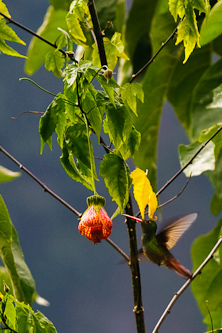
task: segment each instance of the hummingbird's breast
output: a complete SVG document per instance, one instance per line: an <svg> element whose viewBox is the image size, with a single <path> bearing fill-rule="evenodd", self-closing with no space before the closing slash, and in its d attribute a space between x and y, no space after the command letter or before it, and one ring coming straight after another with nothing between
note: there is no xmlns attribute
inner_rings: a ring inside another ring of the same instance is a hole
<svg viewBox="0 0 222 333"><path fill-rule="evenodd" d="M165 261L170 255L171 257L170 253L165 246L157 241L156 237L155 236L147 242L143 237L142 242L142 246L144 254L149 260L155 263L160 266L165 264Z"/></svg>

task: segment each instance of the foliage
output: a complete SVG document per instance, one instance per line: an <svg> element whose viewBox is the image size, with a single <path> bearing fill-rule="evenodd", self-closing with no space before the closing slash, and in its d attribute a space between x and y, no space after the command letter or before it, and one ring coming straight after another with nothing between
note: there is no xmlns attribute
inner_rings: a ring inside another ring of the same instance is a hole
<svg viewBox="0 0 222 333"><path fill-rule="evenodd" d="M98 51L98 41L90 10L91 3L86 0L63 1L51 0L43 22L36 33L51 43L45 43L34 36L30 43L25 68L27 74L32 75L44 62L46 70L51 71L64 81L64 90L56 95L40 119L39 130L41 145L41 154L46 143L52 150L52 136L57 135L57 142L61 149L61 164L69 176L96 194L95 181L98 181L98 174L102 177L112 199L118 205L113 217L127 208L132 181L134 186L134 192L143 218L146 205L149 204L149 217L152 218L157 206L156 196L143 170L149 169L149 178L154 190L157 186L157 149L160 121L164 103L168 101L173 107L191 142L188 146L179 145L179 155L181 166L189 165L184 171L187 176L198 176L205 171L215 189L215 194L211 203L212 214L217 214L222 210L221 157L221 133L214 137L205 148L205 144L220 127L222 120L222 96L221 89L222 72L221 59L211 61L215 52L220 59L222 52L221 21L222 2L203 0L157 0L134 0L127 14L124 1L119 0L95 1L102 30L103 42L107 61L101 61L101 55ZM2 298L2 318L9 318L3 323L16 330L21 329L15 318L32 318L27 329L40 332L44 329L54 332L55 328L39 313L35 314L30 308L35 292L35 283L23 258L16 231L10 220L5 204L1 198L0 207L1 217L0 221L1 235L0 255L9 274L15 299L7 294ZM218 289L221 267L220 251L215 260L208 267L201 283L193 282L193 292L205 317L207 312L202 306L204 298L209 297L214 304L213 313L217 329L221 326L216 304L220 304L222 296L214 296ZM22 56L6 44L5 40L25 44L6 23L2 16L11 17L5 5L0 0L0 51L9 55ZM201 263L209 249L220 235L217 227L210 235L199 238L193 246L192 255L195 268ZM93 154L93 145L103 143L107 154L102 158L98 171ZM0 181L7 181L19 176L1 168L0 173ZM130 157L140 169L140 176L131 174L127 161ZM101 134L105 133L112 145L105 145ZM112 76L118 65L118 75L117 80ZM143 190L136 187L141 181ZM192 164L188 162L198 153ZM215 280L212 273L216 266ZM175 45L171 42L176 35ZM210 328L209 320L204 319ZM107 69L110 75L106 77ZM96 140L92 139L95 134Z"/></svg>

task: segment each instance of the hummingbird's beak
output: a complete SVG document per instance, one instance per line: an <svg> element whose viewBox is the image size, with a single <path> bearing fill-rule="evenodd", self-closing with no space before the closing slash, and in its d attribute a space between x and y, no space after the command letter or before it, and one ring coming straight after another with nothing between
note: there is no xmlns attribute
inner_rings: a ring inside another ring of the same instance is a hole
<svg viewBox="0 0 222 333"><path fill-rule="evenodd" d="M144 221L140 218L137 218L137 217L126 214L121 214L124 216L137 221L137 222L141 222L140 223Z"/></svg>

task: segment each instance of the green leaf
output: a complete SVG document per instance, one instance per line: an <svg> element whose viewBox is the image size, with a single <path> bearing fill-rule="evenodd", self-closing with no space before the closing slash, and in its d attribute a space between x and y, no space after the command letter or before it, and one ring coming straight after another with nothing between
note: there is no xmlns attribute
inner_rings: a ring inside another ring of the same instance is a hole
<svg viewBox="0 0 222 333"><path fill-rule="evenodd" d="M125 160L133 156L138 149L141 141L141 137L140 133L136 130L134 126L133 125L129 136L127 141L123 143L123 144L119 149L120 152L124 160Z"/></svg>
<svg viewBox="0 0 222 333"><path fill-rule="evenodd" d="M10 276L11 282L13 286L13 290L14 294L17 299L26 303L31 304L32 302L33 293L35 292L35 283L31 274L31 273L24 260L24 256L21 249L19 242L18 236L14 227L10 219L7 209L3 200L0 195L0 257Z"/></svg>
<svg viewBox="0 0 222 333"><path fill-rule="evenodd" d="M213 321L214 325L214 329L220 328L222 324L221 318L222 306L222 286L221 282L222 276L222 253L221 246L217 252L217 256L214 256L203 269L200 275L192 282L191 287L193 293L197 301L199 307L204 317L204 321L208 326L208 330L211 330L211 322L209 314L206 307L205 302L207 299L210 311ZM222 220L219 220L217 226L208 234L199 237L194 243L192 247L192 252L193 268L195 271L204 260L210 252L218 240L222 224Z"/></svg>
<svg viewBox="0 0 222 333"><path fill-rule="evenodd" d="M200 35L200 45L202 46L210 42L219 36L222 32L222 2L220 1L214 5L209 14L205 17L201 26Z"/></svg>
<svg viewBox="0 0 222 333"><path fill-rule="evenodd" d="M143 90L141 85L137 83L133 84L128 83L123 86L123 90L121 92L121 96L123 100L123 102L126 102L127 104L135 114L136 116L137 114L137 99L139 99L143 104L144 100L144 95Z"/></svg>
<svg viewBox="0 0 222 333"><path fill-rule="evenodd" d="M63 116L62 115L65 111L65 107L63 95L59 93L48 107L46 111L42 117L40 118L39 125L39 130L41 142L41 148L40 153L42 153L45 143L51 144L51 137L54 131L56 131L59 136L61 142L64 131L64 128L66 124L66 122Z"/></svg>
<svg viewBox="0 0 222 333"><path fill-rule="evenodd" d="M26 45L24 41L22 41L12 29L7 25L5 20L0 20L0 51L5 54L18 57L26 58L27 57L20 54L15 50L9 46L5 43L5 40L22 44L22 45Z"/></svg>
<svg viewBox="0 0 222 333"><path fill-rule="evenodd" d="M123 159L113 153L108 153L110 154L105 155L103 160L100 165L100 174L103 178L106 186L113 201L115 201L119 207L121 212L122 213L128 201L129 197L129 193L131 182L129 174L129 170L128 166Z"/></svg>
<svg viewBox="0 0 222 333"><path fill-rule="evenodd" d="M174 18L175 21L177 21L177 15L180 19L184 18L178 29L177 36L176 45L183 41L185 49L185 56L184 63L187 61L195 46L200 46L199 41L199 34L196 17L195 9L199 10L199 16L201 12L207 13L209 9L209 2L204 0L200 0L188 1L184 2L183 0L169 0L169 9Z"/></svg>
<svg viewBox="0 0 222 333"><path fill-rule="evenodd" d="M121 34L116 32L115 32L114 36L113 34L111 41L106 37L103 38L105 50L108 61L108 68L112 70L114 70L115 67L117 63L118 57L122 58L126 60L130 60L124 52L124 45L122 40L121 39ZM97 46L94 42L93 47L93 52L92 56L93 60L93 64L99 67L100 65L100 59Z"/></svg>
<svg viewBox="0 0 222 333"><path fill-rule="evenodd" d="M68 11L70 5L73 0L62 0L64 1L58 0L50 0L51 5L56 9L54 10L62 9Z"/></svg>
<svg viewBox="0 0 222 333"><path fill-rule="evenodd" d="M58 50L53 51L55 52L50 51L46 54L45 61L45 67L48 71L52 71L55 75L56 76L60 78L62 77L62 70L60 70L64 67L65 59Z"/></svg>
<svg viewBox="0 0 222 333"><path fill-rule="evenodd" d="M58 26L64 30L67 30L67 25L65 19L67 12L61 9L56 10L52 5L48 9L41 27L37 30L37 34L54 44L61 33L57 28ZM52 50L52 47L39 39L35 37L31 41L28 51L28 58L25 65L25 70L27 74L31 75L41 66L45 59L47 53Z"/></svg>
<svg viewBox="0 0 222 333"><path fill-rule="evenodd" d="M185 174L188 178L190 175L195 176L199 175L202 173L208 170L214 170L215 168L215 159L214 150L215 146L213 142L209 142L205 148L197 155L193 161L184 171ZM191 144L186 146L184 145L179 145L179 154L181 167L183 167L195 154L201 146L201 143L197 142Z"/></svg>
<svg viewBox="0 0 222 333"><path fill-rule="evenodd" d="M211 212L214 215L218 215L222 209L222 197L219 196L217 192L216 191L211 200L210 206Z"/></svg>
<svg viewBox="0 0 222 333"><path fill-rule="evenodd" d="M4 313L4 314L7 319L7 325L11 328L15 330L16 328L16 311L15 306L13 300L14 299L8 298L5 306Z"/></svg>
<svg viewBox="0 0 222 333"><path fill-rule="evenodd" d="M62 155L60 158L61 163L67 174L73 179L81 183L87 188L91 190L93 190L92 177L91 170L82 163L79 163L75 161L73 156L71 152L70 152L65 144L63 146Z"/></svg>
<svg viewBox="0 0 222 333"><path fill-rule="evenodd" d="M118 105L115 109L112 105L108 105L105 111L107 117L104 121L103 127L105 133L109 134L110 140L113 142L116 149L119 149L123 143L127 142L132 128L132 118L130 113L128 109L123 105Z"/></svg>
<svg viewBox="0 0 222 333"><path fill-rule="evenodd" d="M21 173L19 172L14 172L2 166L0 166L0 183L3 182L5 182L13 180L21 176Z"/></svg>
<svg viewBox="0 0 222 333"><path fill-rule="evenodd" d="M216 163L214 172L210 171L207 171L206 175L211 181L214 188L215 189L217 198L213 199L215 200L217 200L213 203L217 205L217 209L216 207L214 207L214 211L216 208L218 212L219 208L220 209L222 197L222 190L221 192L222 186L222 176L221 178L222 170L222 152L221 150L219 155L218 155Z"/></svg>
<svg viewBox="0 0 222 333"><path fill-rule="evenodd" d="M221 95L222 89L221 80L222 82L222 60L219 60L205 71L195 88L193 94L190 106L191 120L191 127L193 139L197 140L202 130L207 129L212 126L222 121Z"/></svg>

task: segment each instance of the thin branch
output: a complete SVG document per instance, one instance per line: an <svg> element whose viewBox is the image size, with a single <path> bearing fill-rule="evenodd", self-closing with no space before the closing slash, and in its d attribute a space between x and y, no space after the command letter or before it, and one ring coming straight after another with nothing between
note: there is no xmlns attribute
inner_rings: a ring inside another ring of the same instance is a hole
<svg viewBox="0 0 222 333"><path fill-rule="evenodd" d="M43 188L44 191L47 192L69 209L80 218L83 215L79 212L65 201L55 193L51 190L42 182L33 174L25 167L10 154L2 147L0 145L0 151L2 152L10 159L21 169L26 173Z"/></svg>
<svg viewBox="0 0 222 333"><path fill-rule="evenodd" d="M109 238L107 238L106 241L118 252L122 255L127 262L130 262L130 257L123 251L122 250L119 246L118 246Z"/></svg>
<svg viewBox="0 0 222 333"><path fill-rule="evenodd" d="M41 40L52 47L56 49L57 49L57 46L54 42L54 44L42 37L30 29L21 24L13 19L8 17L4 14L1 11L0 14L1 15L7 20L17 26L23 30L24 30L37 38ZM66 57L67 52L62 49L59 49L59 51L64 55L62 56ZM72 57L71 60L77 63L78 63L78 61Z"/></svg>
<svg viewBox="0 0 222 333"><path fill-rule="evenodd" d="M163 42L161 46L158 50L146 64L135 74L133 74L129 83L132 83L135 78L140 74L154 61L157 56L161 51L167 44L170 40L174 38L174 37L177 32L179 26L183 20L185 18L182 18L179 22L175 29L174 30L171 34L166 40L167 41Z"/></svg>
<svg viewBox="0 0 222 333"><path fill-rule="evenodd" d="M193 156L176 174L168 181L165 184L156 194L156 196L157 196L167 188L182 172L192 163L195 158L205 147L222 129L222 125L205 143L203 143L196 153Z"/></svg>
<svg viewBox="0 0 222 333"><path fill-rule="evenodd" d="M193 274L184 284L178 291L179 292L176 292L166 308L156 325L152 333L157 333L159 328L162 324L166 317L170 312L172 307L177 300L190 284L196 277L198 275L199 275L204 266L207 264L212 257L213 255L221 244L222 242L222 237L220 237L215 245L209 254L206 258Z"/></svg>
<svg viewBox="0 0 222 333"><path fill-rule="evenodd" d="M101 65L102 67L104 66L108 66L103 40L103 36L98 18L97 12L95 7L94 0L90 0L88 3L88 5L92 21L94 30L94 32L96 39L99 53Z"/></svg>
<svg viewBox="0 0 222 333"><path fill-rule="evenodd" d="M191 174L190 176L187 180L181 191L176 195L170 199L163 203L158 206L157 209L162 207L171 202L180 196L183 192L187 186L191 178Z"/></svg>

